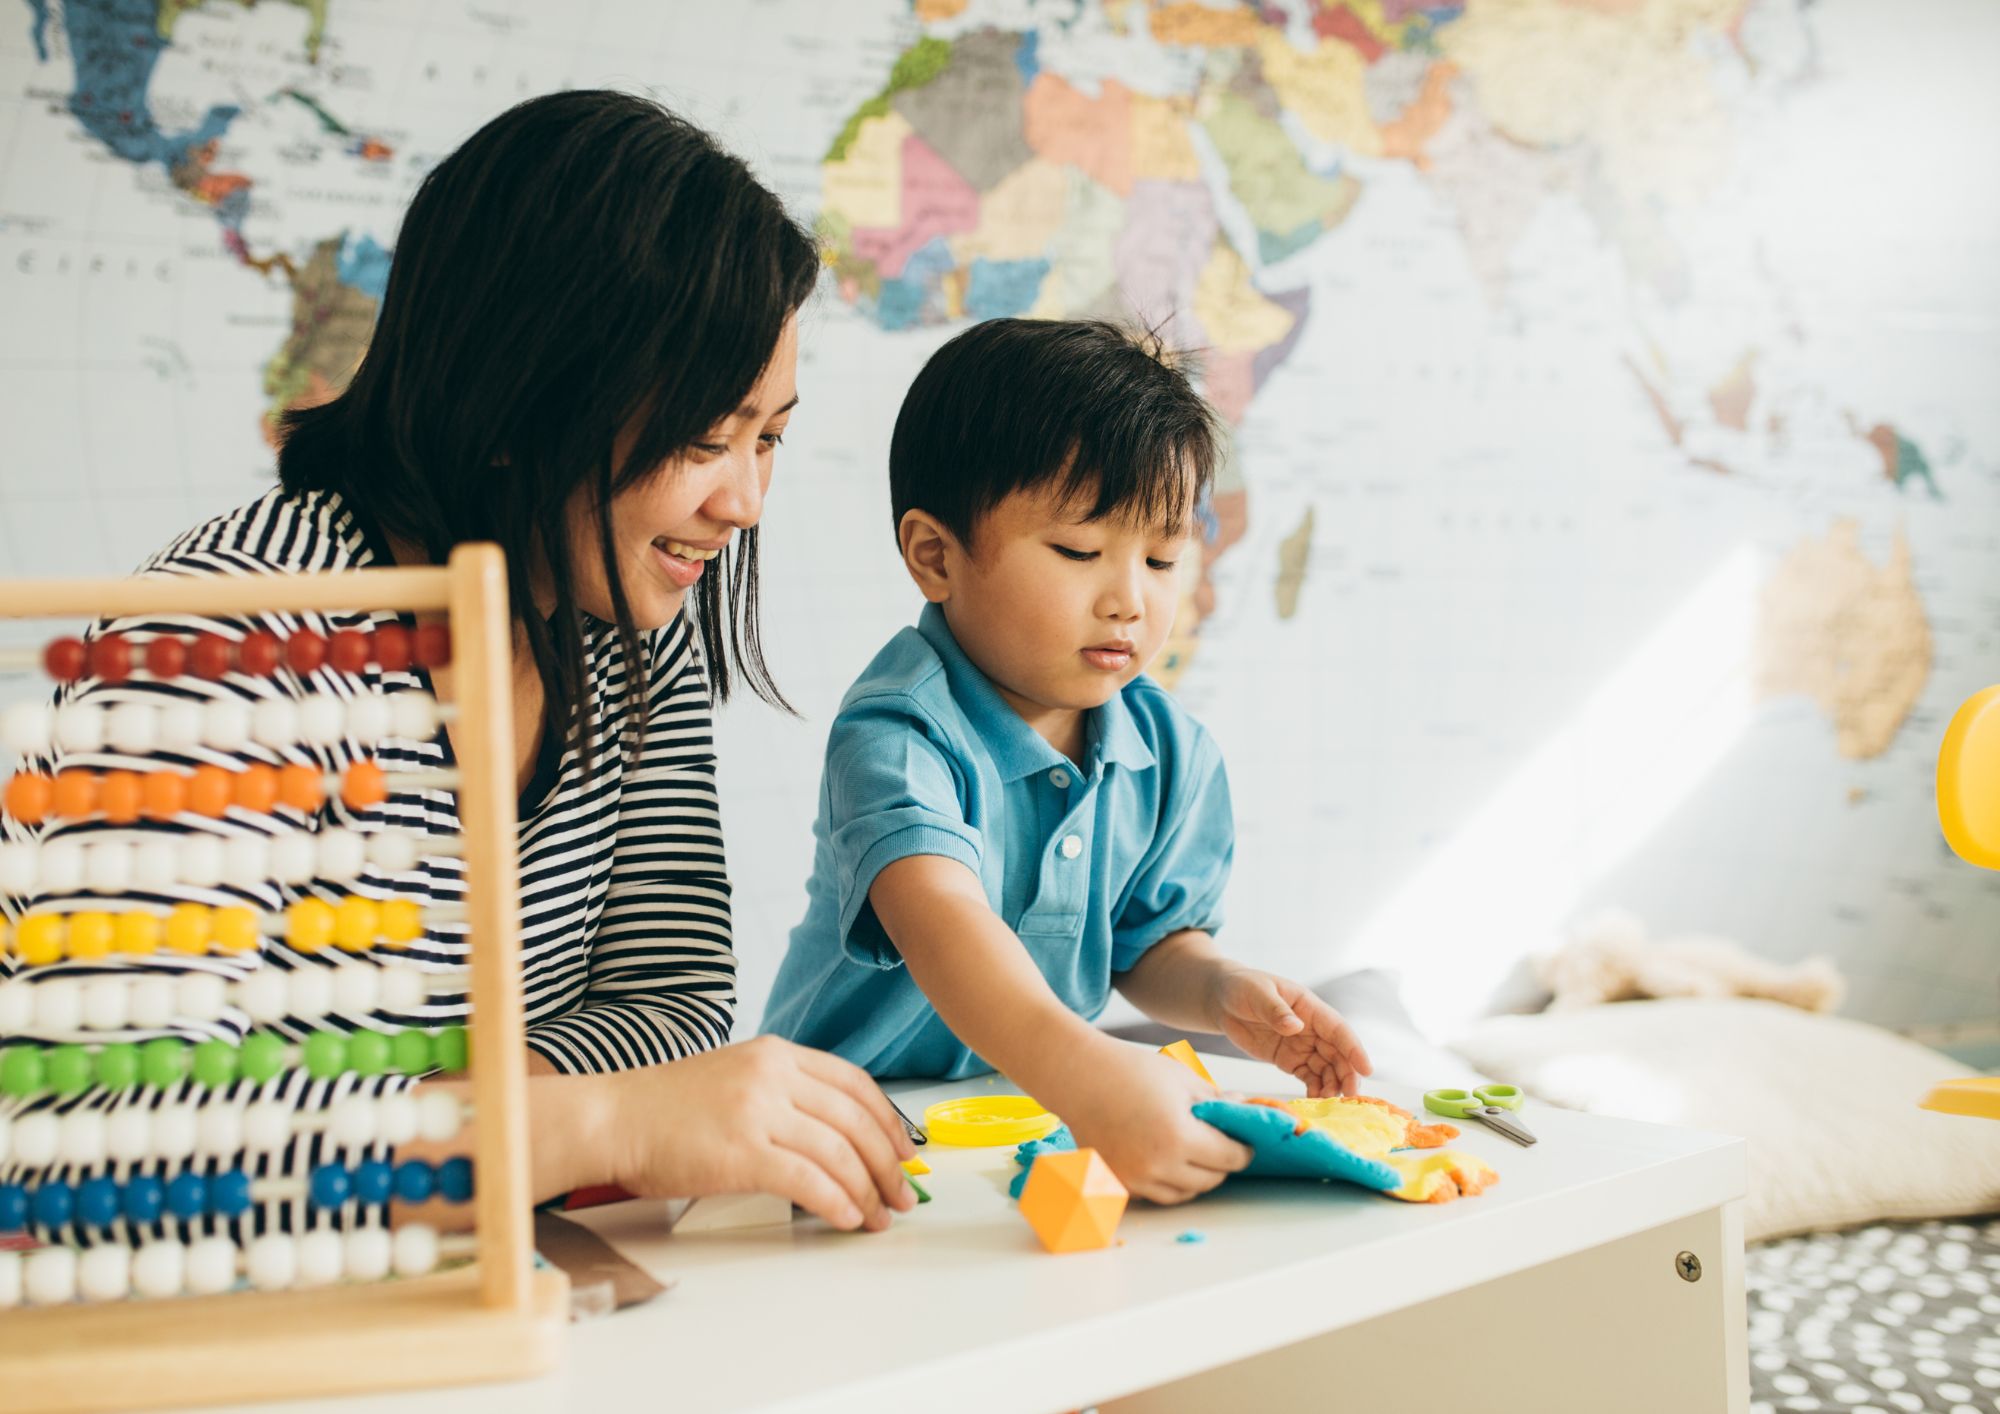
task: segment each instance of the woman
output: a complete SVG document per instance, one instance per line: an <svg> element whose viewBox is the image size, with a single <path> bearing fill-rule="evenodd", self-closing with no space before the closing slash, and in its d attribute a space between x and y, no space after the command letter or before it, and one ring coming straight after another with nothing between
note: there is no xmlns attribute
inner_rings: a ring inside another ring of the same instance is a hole
<svg viewBox="0 0 2000 1414"><path fill-rule="evenodd" d="M516 623L515 706L532 1149L537 1197L599 1182L659 1196L770 1190L843 1227L879 1227L915 1201L897 1165L910 1151L892 1109L864 1073L833 1058L766 1039L727 1046L735 987L708 705L740 685L780 703L758 650L755 528L795 395L796 313L817 278L817 252L771 194L702 132L643 98L574 91L526 102L490 123L426 177L405 220L376 330L356 377L337 399L287 417L276 490L181 537L146 566L157 573L230 574L440 563L458 542L492 540L506 550ZM434 974L423 1001L285 1017L282 1030L439 1023L463 1014L461 933L439 923L407 955ZM209 700L355 690L350 675L285 670L272 677L79 682L75 696L109 706L173 694ZM270 829L455 832L451 795L412 790L356 816L341 806L279 823L236 813L213 828L236 841ZM290 636L390 626L395 615L351 614L225 622L181 617L100 625L107 632ZM426 855L366 871L352 891L446 904L463 895L458 860ZM184 881L136 896L281 909L304 894L338 898L349 885ZM275 750L238 742L184 752L183 764L306 761L337 771L362 749L350 741ZM161 956L37 968L34 984L132 966L245 975L250 968L230 957ZM392 1077L315 1079L294 1071L267 1084L307 1108L407 1083ZM366 748L392 772L450 765L450 727L434 738ZM452 691L450 669L369 665L365 689ZM261 960L311 992L323 957L269 940ZM110 770L139 764L111 750L67 751L60 764ZM248 1018L234 1011L174 1034L240 1036ZM65 911L94 906L82 891L32 900ZM115 1109L134 1100L93 1094L59 1103ZM105 830L94 823L50 829L50 839ZM167 1099L212 1103L207 1091Z"/></svg>

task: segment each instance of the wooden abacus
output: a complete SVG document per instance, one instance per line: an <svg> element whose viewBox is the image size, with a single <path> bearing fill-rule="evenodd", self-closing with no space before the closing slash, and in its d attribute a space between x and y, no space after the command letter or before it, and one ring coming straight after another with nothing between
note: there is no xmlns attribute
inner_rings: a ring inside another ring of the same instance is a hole
<svg viewBox="0 0 2000 1414"><path fill-rule="evenodd" d="M512 726L511 633L504 562L495 546L459 547L447 566L217 579L153 577L87 582L0 583L0 619L115 618L149 614L262 615L278 612L391 611L447 615L457 701L452 710L461 839L449 851L465 860L471 1003L478 1033L468 1061L475 1118L474 1261L450 1270L396 1280L8 1310L0 1314L0 1392L9 1407L88 1410L191 1404L523 1378L551 1369L561 1357L569 1303L566 1277L534 1265L528 1148ZM106 649L88 666L68 639L47 664L59 677L102 667L113 681L136 666L163 676L187 668L203 677L273 669L278 645L254 632L232 651L207 638L153 650L139 662L112 662L120 650ZM253 1104L245 1114L246 1152L283 1142L289 1129L377 1125L378 1114L338 1104L323 1115L263 1113ZM261 923L246 910L218 909L182 928L191 950L254 946ZM311 923L326 944L361 951L380 922L363 920L350 941L331 910ZM352 1172L313 1172L340 1196L351 1180L380 1189L389 1166L377 1163ZM336 635L318 648L336 671L357 670L357 635ZM426 1165L396 1165L399 1197L429 1193L434 1178ZM153 866L164 878L215 867L166 854ZM436 1172L441 1191L471 1186L462 1161ZM258 1183L233 1170L229 1205L255 1198ZM217 1212L218 1195L197 1181L179 1196ZM358 873L360 842L338 838L328 844ZM266 1044L256 1062L263 1068L300 1059ZM296 999L267 998L264 1005L296 1015ZM465 1049L463 1030L436 1043ZM407 855L413 844L398 836L389 853ZM302 643L289 655L316 658L313 643ZM310 1068L316 1033L301 1050ZM435 634L417 649L439 652ZM89 1058L88 1046L58 1048ZM387 1242L374 1265L388 1267ZM92 947L104 929L91 922ZM68 946L79 937L73 914Z"/></svg>

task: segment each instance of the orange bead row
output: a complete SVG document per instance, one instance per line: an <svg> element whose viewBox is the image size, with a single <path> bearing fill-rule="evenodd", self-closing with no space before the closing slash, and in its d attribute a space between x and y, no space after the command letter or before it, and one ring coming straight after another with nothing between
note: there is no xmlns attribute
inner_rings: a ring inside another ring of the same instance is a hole
<svg viewBox="0 0 2000 1414"><path fill-rule="evenodd" d="M190 773L168 770L150 772L63 770L52 776L36 772L17 772L9 779L0 803L17 820L32 825L51 817L80 818L100 813L109 824L128 825L142 819L169 820L185 812L220 819L232 805L256 813L269 813L281 804L308 815L324 805L331 776L312 766L251 764L236 772L212 765L198 766ZM340 798L352 811L364 810L387 799L387 779L380 766L371 761L356 761L338 779Z"/></svg>

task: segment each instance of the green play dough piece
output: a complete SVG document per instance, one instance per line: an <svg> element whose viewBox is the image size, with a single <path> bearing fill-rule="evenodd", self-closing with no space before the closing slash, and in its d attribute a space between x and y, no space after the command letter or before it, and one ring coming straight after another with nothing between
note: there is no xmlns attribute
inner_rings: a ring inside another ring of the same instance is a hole
<svg viewBox="0 0 2000 1414"><path fill-rule="evenodd" d="M466 1028L459 1026L447 1026L437 1033L435 1039L435 1053L437 1068L448 1073L462 1072L467 1067L469 1052L469 1037Z"/></svg>
<svg viewBox="0 0 2000 1414"><path fill-rule="evenodd" d="M39 1095L46 1085L46 1069L40 1049L28 1046L15 1046L0 1054L0 1090L11 1096L27 1098Z"/></svg>
<svg viewBox="0 0 2000 1414"><path fill-rule="evenodd" d="M146 1085L164 1090L178 1083L187 1075L189 1064L189 1049L184 1042L174 1038L159 1038L145 1043L141 1048L141 1072Z"/></svg>
<svg viewBox="0 0 2000 1414"><path fill-rule="evenodd" d="M388 1038L373 1030L365 1030L354 1033L347 1040L347 1064L357 1075L372 1076L383 1074L389 1068L390 1046Z"/></svg>
<svg viewBox="0 0 2000 1414"><path fill-rule="evenodd" d="M210 1040L199 1044L194 1048L192 1068L195 1079L206 1088L222 1088L236 1079L239 1063L238 1051L226 1041Z"/></svg>
<svg viewBox="0 0 2000 1414"><path fill-rule="evenodd" d="M429 1071L433 1065L431 1041L428 1033L411 1027L396 1033L390 1041L393 1066L397 1072L406 1075L418 1075Z"/></svg>
<svg viewBox="0 0 2000 1414"><path fill-rule="evenodd" d="M112 1043L102 1047L94 1058L97 1083L107 1090L124 1090L138 1083L141 1070L140 1054L137 1046L130 1043Z"/></svg>
<svg viewBox="0 0 2000 1414"><path fill-rule="evenodd" d="M272 1079L284 1070L287 1058L287 1046L282 1037L270 1032L257 1032L246 1038L240 1050L240 1068L245 1078L259 1083Z"/></svg>
<svg viewBox="0 0 2000 1414"><path fill-rule="evenodd" d="M303 1051L303 1065L311 1076L321 1079L331 1079L341 1074L346 1064L346 1043L341 1033L330 1031L316 1031L305 1040Z"/></svg>
<svg viewBox="0 0 2000 1414"><path fill-rule="evenodd" d="M46 1076L49 1087L59 1095L74 1095L82 1092L91 1085L93 1068L91 1055L84 1047L76 1045L63 1045L51 1049L46 1056Z"/></svg>

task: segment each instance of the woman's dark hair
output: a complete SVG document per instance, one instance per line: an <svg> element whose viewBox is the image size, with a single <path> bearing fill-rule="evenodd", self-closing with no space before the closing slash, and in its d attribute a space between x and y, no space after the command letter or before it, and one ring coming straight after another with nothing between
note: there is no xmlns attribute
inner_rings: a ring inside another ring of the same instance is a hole
<svg viewBox="0 0 2000 1414"><path fill-rule="evenodd" d="M285 416L278 470L287 491L333 490L439 562L461 541L496 541L507 554L511 601L545 686L544 722L558 743L574 737L588 750L594 711L584 694L581 623L565 511L580 487L592 503L635 707L643 704L648 676L613 552L611 498L699 439L738 407L766 365L788 318L810 295L820 265L813 242L742 162L689 122L643 97L591 89L527 100L486 124L426 177L406 213L374 334L353 380L335 400ZM762 699L783 705L762 656L758 625L756 535L747 528L697 585L694 607L715 698L725 701L739 676ZM557 599L550 619L534 612L529 573L544 565ZM612 466L614 437L636 418L637 438L622 466Z"/></svg>
<svg viewBox="0 0 2000 1414"><path fill-rule="evenodd" d="M996 319L977 325L940 347L916 377L900 409L889 452L892 508L898 535L905 512L921 508L969 545L980 519L1010 494L1053 485L1066 508L1084 508L1085 519L1121 518L1140 525L1180 528L1200 505L1212 482L1221 446L1215 414L1158 335L1105 322Z"/></svg>

